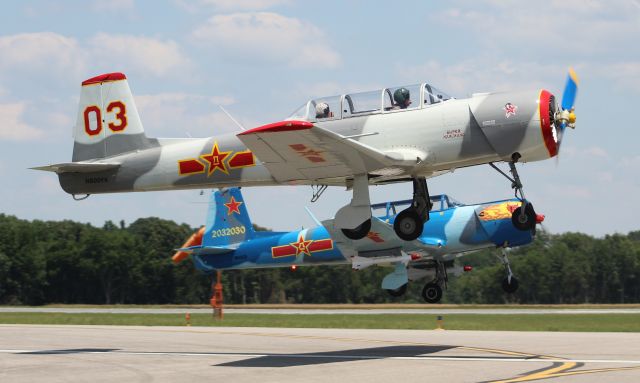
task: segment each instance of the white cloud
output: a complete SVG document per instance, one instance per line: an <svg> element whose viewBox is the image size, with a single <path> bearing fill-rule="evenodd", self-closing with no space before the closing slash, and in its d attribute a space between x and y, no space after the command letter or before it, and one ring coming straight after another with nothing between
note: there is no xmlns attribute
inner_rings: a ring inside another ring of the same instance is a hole
<svg viewBox="0 0 640 383"><path fill-rule="evenodd" d="M85 40L79 40L50 32L40 33L27 33L5 36L0 36L0 81L5 83L28 82L66 83L90 75L94 75L101 71L110 71L119 70L166 77L172 71L183 72L190 67L190 61L175 41L139 36L99 33Z"/></svg>
<svg viewBox="0 0 640 383"><path fill-rule="evenodd" d="M158 76L163 76L172 71L183 69L188 66L189 61L176 42L172 40L164 41L157 39L142 36L118 35L99 33L89 40L92 47L92 59L99 60L112 66L122 67L127 64L136 70Z"/></svg>
<svg viewBox="0 0 640 383"><path fill-rule="evenodd" d="M16 75L9 70L20 70L31 69L45 72L49 75L65 72L79 73L83 66L83 56L76 40L62 35L50 32L42 32L40 33L25 33L0 37L0 69L6 70L8 75Z"/></svg>
<svg viewBox="0 0 640 383"><path fill-rule="evenodd" d="M331 68L337 67L341 61L340 55L328 44L326 35L323 31L314 25L296 18L289 18L276 13L264 12L256 13L239 13L212 16L205 24L200 26L193 31L193 36L197 41L211 45L231 55L249 59L259 59L286 64L295 67L308 67Z"/></svg>
<svg viewBox="0 0 640 383"><path fill-rule="evenodd" d="M44 131L33 127L24 122L23 117L26 107L26 103L10 103L8 104L0 104L0 140L11 141L21 141L40 138L44 135Z"/></svg>

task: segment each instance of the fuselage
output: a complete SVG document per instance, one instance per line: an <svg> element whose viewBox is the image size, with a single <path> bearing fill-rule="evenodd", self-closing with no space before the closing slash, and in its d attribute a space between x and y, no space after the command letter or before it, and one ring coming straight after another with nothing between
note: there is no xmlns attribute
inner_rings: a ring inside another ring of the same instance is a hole
<svg viewBox="0 0 640 383"><path fill-rule="evenodd" d="M452 99L432 105L424 105L411 110L380 110L368 114L343 116L325 121L310 119L317 126L354 139L380 151L410 160L416 160L415 164L402 172L379 178L371 177L370 183L399 181L418 176L430 177L452 169L510 159L513 153L519 153L522 161L537 161L553 156L549 142L550 128L546 126L540 104L550 100L542 100L541 91L528 92L484 94L465 99ZM80 194L224 187L229 186L263 186L281 184L312 184L345 185L352 174L326 179L291 179L284 182L275 180L262 162L238 138L234 132L214 137L195 139L146 139L147 147L94 161L119 164L118 168L103 171L78 173L70 172L59 174L61 186L67 193ZM107 137L105 145L110 145L108 140L120 137ZM510 110L505 111L505 105L511 105Z"/></svg>
<svg viewBox="0 0 640 383"><path fill-rule="evenodd" d="M531 242L533 237L531 231L519 231L511 224L511 211L521 203L517 200L503 200L476 205L456 206L430 212L430 219L426 222L422 236L415 241L408 242L373 231L366 237L360 240L353 241L341 236L333 236L322 226L303 230L279 233L267 232L258 232L256 237L241 243L233 250L224 253L208 254L193 253L192 258L197 268L205 272L227 269L261 268L335 264L352 264L354 256L369 258L375 263L375 259L398 254L400 250L405 253L418 255L421 260L436 259L440 261L447 261L468 252L487 248L507 246L520 246ZM386 214L377 218L383 223L392 225L396 214Z"/></svg>

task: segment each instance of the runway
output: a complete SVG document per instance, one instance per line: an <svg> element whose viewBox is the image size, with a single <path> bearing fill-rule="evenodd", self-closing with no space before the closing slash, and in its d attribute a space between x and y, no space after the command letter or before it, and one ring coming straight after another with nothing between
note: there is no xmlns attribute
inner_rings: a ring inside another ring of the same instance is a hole
<svg viewBox="0 0 640 383"><path fill-rule="evenodd" d="M613 381L620 382L638 382L640 378L640 333L576 333L391 330L368 330L202 327L68 326L34 325L0 325L0 380L10 382L42 382L71 381L114 382L184 381L197 382L313 382L340 381L394 382L400 379L404 382L421 381L474 382L520 382L542 380L565 382Z"/></svg>

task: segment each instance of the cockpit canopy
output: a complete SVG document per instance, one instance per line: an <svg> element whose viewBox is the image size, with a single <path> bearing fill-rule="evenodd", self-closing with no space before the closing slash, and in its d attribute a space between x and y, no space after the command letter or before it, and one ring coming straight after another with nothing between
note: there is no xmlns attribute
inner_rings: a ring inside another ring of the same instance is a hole
<svg viewBox="0 0 640 383"><path fill-rule="evenodd" d="M287 118L287 120L324 121L374 114L411 110L433 106L452 98L451 96L429 84L419 84L386 88L379 90L319 98L308 101Z"/></svg>
<svg viewBox="0 0 640 383"><path fill-rule="evenodd" d="M371 205L375 215L382 219L388 219L392 216L394 216L399 213L412 203L412 200L400 200L398 201L394 201L383 203L373 204ZM430 196L430 201L432 205L430 212L441 211L460 206L466 206L462 203L445 194L435 195ZM382 212L383 216L379 216Z"/></svg>

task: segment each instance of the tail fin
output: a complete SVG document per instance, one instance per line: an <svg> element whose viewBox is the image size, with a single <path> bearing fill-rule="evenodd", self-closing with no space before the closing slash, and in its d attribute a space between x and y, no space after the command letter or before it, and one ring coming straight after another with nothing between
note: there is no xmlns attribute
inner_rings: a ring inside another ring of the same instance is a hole
<svg viewBox="0 0 640 383"><path fill-rule="evenodd" d="M202 245L206 247L209 246L227 246L245 241L253 238L255 234L246 206L239 188L227 188L212 193L210 201L205 232Z"/></svg>
<svg viewBox="0 0 640 383"><path fill-rule="evenodd" d="M108 73L85 80L82 84L77 120L73 135L74 139L73 162L79 161L102 158L139 149L144 149L154 146L146 136L130 89L125 75L121 73Z"/></svg>

